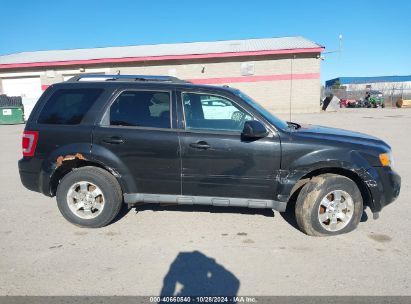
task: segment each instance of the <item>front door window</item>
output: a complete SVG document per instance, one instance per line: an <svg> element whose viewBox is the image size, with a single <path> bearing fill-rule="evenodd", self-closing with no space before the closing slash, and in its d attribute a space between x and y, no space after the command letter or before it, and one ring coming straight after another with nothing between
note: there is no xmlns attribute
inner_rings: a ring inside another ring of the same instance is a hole
<svg viewBox="0 0 411 304"><path fill-rule="evenodd" d="M229 131L241 133L243 129L245 121L252 120L252 116L230 100L220 96L194 93L183 93L182 97L184 105L184 110L186 125L186 129L197 130L220 131Z"/></svg>

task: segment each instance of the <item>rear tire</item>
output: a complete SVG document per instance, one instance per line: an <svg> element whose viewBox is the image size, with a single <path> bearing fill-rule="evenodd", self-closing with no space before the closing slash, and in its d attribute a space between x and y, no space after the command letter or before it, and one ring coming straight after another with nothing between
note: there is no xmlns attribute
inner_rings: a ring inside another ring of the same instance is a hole
<svg viewBox="0 0 411 304"><path fill-rule="evenodd" d="M313 178L301 189L296 202L295 210L296 220L299 227L304 233L313 236L324 236L337 235L347 233L355 229L359 224L363 211L363 202L361 193L354 181L344 176L333 174L324 174Z"/></svg>
<svg viewBox="0 0 411 304"><path fill-rule="evenodd" d="M122 205L122 193L121 188L115 177L105 170L97 167L88 166L75 169L63 177L57 188L56 198L58 207L65 219L74 224L81 227L98 228L108 225L118 214Z"/></svg>

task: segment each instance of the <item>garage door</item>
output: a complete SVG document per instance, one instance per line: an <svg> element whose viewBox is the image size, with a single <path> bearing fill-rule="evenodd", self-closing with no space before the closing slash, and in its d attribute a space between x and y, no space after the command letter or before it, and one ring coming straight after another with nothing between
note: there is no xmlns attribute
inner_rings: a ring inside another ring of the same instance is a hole
<svg viewBox="0 0 411 304"><path fill-rule="evenodd" d="M40 97L42 93L41 86L41 82L39 77L28 77L26 78L4 78L0 81L2 81L2 89L3 93L9 96L21 96L27 98L36 98L36 99Z"/></svg>
<svg viewBox="0 0 411 304"><path fill-rule="evenodd" d="M38 99L41 95L43 93L41 89L41 82L39 77L27 77L23 78L5 78L1 79L2 89L3 94L10 96L22 96L24 108L24 112L25 120L27 120L32 110Z"/></svg>

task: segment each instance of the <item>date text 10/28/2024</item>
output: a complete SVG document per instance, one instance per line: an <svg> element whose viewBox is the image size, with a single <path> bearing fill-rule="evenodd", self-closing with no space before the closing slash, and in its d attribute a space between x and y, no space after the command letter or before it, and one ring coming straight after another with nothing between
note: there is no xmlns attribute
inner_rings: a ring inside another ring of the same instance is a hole
<svg viewBox="0 0 411 304"><path fill-rule="evenodd" d="M193 297L187 296L166 296L162 297L158 296L159 297L150 297L150 302L153 303L191 303L189 302L198 303L253 303L257 302L254 297L238 296L232 296L228 297L224 296L191 296Z"/></svg>

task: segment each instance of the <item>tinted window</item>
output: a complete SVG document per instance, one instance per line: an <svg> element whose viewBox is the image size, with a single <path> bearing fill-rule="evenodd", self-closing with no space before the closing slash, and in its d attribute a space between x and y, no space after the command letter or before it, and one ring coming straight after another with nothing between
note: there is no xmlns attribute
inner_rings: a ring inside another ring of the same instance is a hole
<svg viewBox="0 0 411 304"><path fill-rule="evenodd" d="M110 109L110 124L118 126L135 126L146 127L167 128L171 128L170 119L170 95L168 92L148 91L125 91L115 100Z"/></svg>
<svg viewBox="0 0 411 304"><path fill-rule="evenodd" d="M222 97L212 95L189 93L183 93L184 110L187 129L202 129L228 131L242 131L244 126L244 121L253 120L252 116L250 115L231 101Z"/></svg>
<svg viewBox="0 0 411 304"><path fill-rule="evenodd" d="M56 91L48 100L39 115L38 123L51 124L65 124L70 125L79 124L87 112L102 92L104 90L98 89L78 89L74 90L66 89Z"/></svg>

